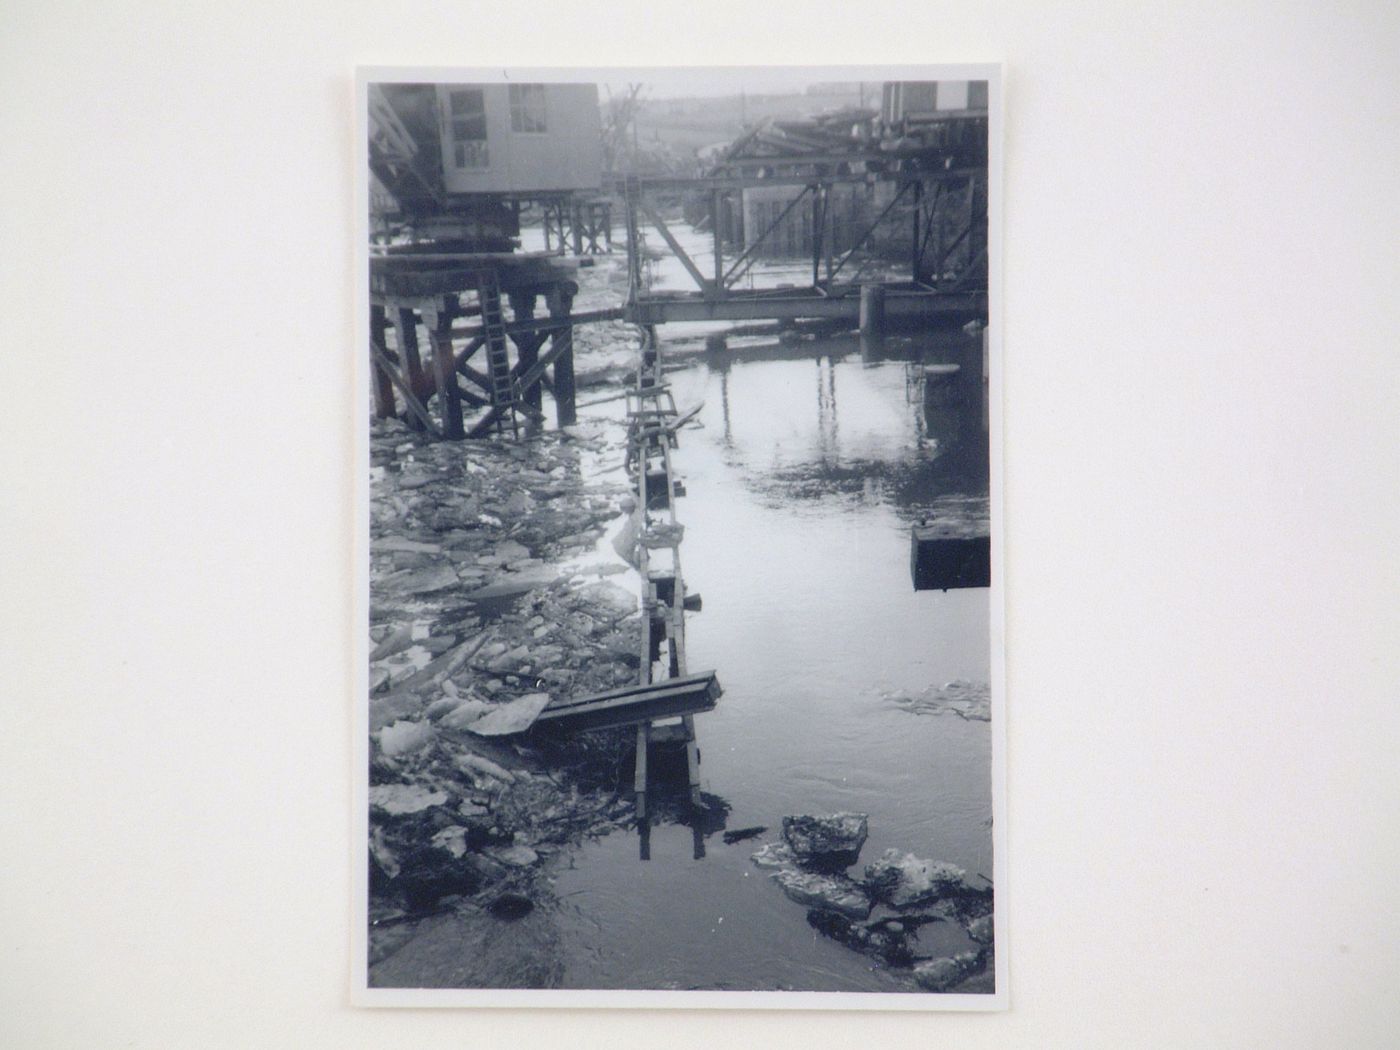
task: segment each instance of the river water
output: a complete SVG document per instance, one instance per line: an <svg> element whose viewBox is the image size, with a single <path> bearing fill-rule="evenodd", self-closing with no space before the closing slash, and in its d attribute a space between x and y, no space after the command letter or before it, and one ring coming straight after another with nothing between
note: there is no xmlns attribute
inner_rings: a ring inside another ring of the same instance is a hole
<svg viewBox="0 0 1400 1050"><path fill-rule="evenodd" d="M893 700L957 681L989 681L989 591L914 592L909 567L911 524L951 505L984 507L989 485L985 435L976 416L924 412L916 379L920 362L959 360L972 338L958 331L863 346L855 336L799 340L732 336L725 351L687 356L668 378L681 411L703 402L697 425L683 430L673 461L688 490L677 509L686 531L681 550L687 589L703 594L704 610L686 617L689 671L715 670L725 692L715 710L696 717L707 818L697 822L684 806L685 770L653 767L654 827L619 831L581 847L557 878L566 988L912 991L910 980L817 933L750 856L762 843L779 839L783 814L855 811L870 815L862 865L889 848L959 865L971 875L992 876L990 723L944 714L916 714ZM949 922L922 928L917 951L936 958L972 947L960 928ZM662 348L692 349L725 325L672 325L661 329ZM806 264L765 263L754 270L760 285L810 280ZM669 257L649 264L652 288L686 288L690 277ZM708 237L677 224L678 236L708 273ZM725 845L721 831L760 825L770 830L757 838ZM621 405L584 411L620 421Z"/></svg>
<svg viewBox="0 0 1400 1050"><path fill-rule="evenodd" d="M890 692L918 693L954 680L989 680L988 591L913 592L909 566L910 525L946 498L986 493L986 458L929 436L903 360L864 361L852 339L785 347L747 348L696 361L670 377L681 410L704 400L698 428L684 430L674 461L689 490L677 507L687 535L681 549L688 589L703 594L704 610L687 618L689 669L716 671L725 692L715 711L697 717L703 789L717 817L698 830L665 817L650 831L646 861L639 832L618 832L584 847L556 883L563 905L566 987L907 991L907 985L807 926L804 908L790 901L748 858L758 844L777 838L783 814L858 811L871 817L863 861L891 847L991 875L989 723L948 715L916 715L887 699ZM919 950L938 956L967 948L962 932L950 924L925 928ZM725 846L719 830L768 825L761 838Z"/></svg>

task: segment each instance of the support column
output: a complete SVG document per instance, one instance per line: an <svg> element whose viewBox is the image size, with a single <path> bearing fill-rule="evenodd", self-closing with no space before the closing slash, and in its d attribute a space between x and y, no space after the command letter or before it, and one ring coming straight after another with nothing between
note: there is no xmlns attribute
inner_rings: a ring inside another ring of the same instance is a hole
<svg viewBox="0 0 1400 1050"><path fill-rule="evenodd" d="M571 201L570 217L571 215L573 251L576 256L583 254L582 231L582 206L576 199Z"/></svg>
<svg viewBox="0 0 1400 1050"><path fill-rule="evenodd" d="M628 304L635 304L641 291L642 277L642 249L638 221L638 199L641 192L637 176L628 175L624 185L624 195L628 261Z"/></svg>
<svg viewBox="0 0 1400 1050"><path fill-rule="evenodd" d="M639 820L645 821L647 817L647 775L648 726L645 721L637 725L634 790L636 797L636 814Z"/></svg>
<svg viewBox="0 0 1400 1050"><path fill-rule="evenodd" d="M686 747L688 778L690 790L690 798L693 805L699 806L701 802L700 777L699 768L700 758L694 723L693 715L687 715L682 719L686 734Z"/></svg>
<svg viewBox="0 0 1400 1050"><path fill-rule="evenodd" d="M713 240L713 272L714 292L718 297L724 293L724 284L723 277L724 273L722 245L723 241L721 223L721 195L719 190L712 190L710 203Z"/></svg>
<svg viewBox="0 0 1400 1050"><path fill-rule="evenodd" d="M552 377L553 393L556 405L557 424L562 427L572 425L577 421L576 402L576 389L572 343L572 324L568 322L571 315L573 298L579 287L571 281L559 283L549 294L547 300L551 321L564 323L551 330L552 349L560 351L554 362Z"/></svg>
<svg viewBox="0 0 1400 1050"><path fill-rule="evenodd" d="M885 288L878 284L866 284L861 286L859 321L861 335L878 336L883 334L885 321Z"/></svg>
<svg viewBox="0 0 1400 1050"><path fill-rule="evenodd" d="M526 331L513 336L517 348L519 372L522 376L535 366L538 360L538 352L543 340L535 331ZM534 291L510 291L509 299L515 322L529 321L534 318L537 295ZM542 406L542 385L537 382L528 390L521 390L521 401L538 411Z"/></svg>
<svg viewBox="0 0 1400 1050"><path fill-rule="evenodd" d="M923 188L922 180L914 182L911 254L911 279L916 282L920 279L921 239Z"/></svg>
<svg viewBox="0 0 1400 1050"><path fill-rule="evenodd" d="M445 438L457 440L465 437L460 396L458 392L451 334L452 313L447 310L440 311L434 306L424 306L420 311L433 340L433 367L441 417L441 427Z"/></svg>
<svg viewBox="0 0 1400 1050"><path fill-rule="evenodd" d="M417 331L417 319L414 311L409 308L399 307L395 315L395 328L406 379L409 386L417 396L423 397L427 387L420 358ZM415 415L410 413L406 420L411 429L420 431L426 428Z"/></svg>
<svg viewBox="0 0 1400 1050"><path fill-rule="evenodd" d="M381 419L394 418L397 414L394 390L391 378L371 356L371 368L374 381L376 416ZM377 305L372 305L370 309L370 334L371 344L385 351L384 335L388 325L385 308Z"/></svg>

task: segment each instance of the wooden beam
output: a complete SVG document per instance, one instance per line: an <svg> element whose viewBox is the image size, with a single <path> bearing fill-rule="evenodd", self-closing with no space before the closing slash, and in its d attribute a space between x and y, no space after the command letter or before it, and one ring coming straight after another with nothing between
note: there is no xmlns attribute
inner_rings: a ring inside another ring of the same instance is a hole
<svg viewBox="0 0 1400 1050"><path fill-rule="evenodd" d="M904 172L864 172L845 175L828 172L794 175L729 175L693 178L677 177L658 177L641 180L640 186L649 192L707 192L715 189L726 190L805 185L817 180L834 183L863 184L872 181L929 181L962 179L974 174L985 174L985 165L959 165L954 168ZM769 158L766 165L801 163L809 159L805 158ZM896 155L881 154L877 156L859 157L854 159L889 161L901 159Z"/></svg>
<svg viewBox="0 0 1400 1050"><path fill-rule="evenodd" d="M456 371L450 329L451 320L449 315L426 306L420 306L420 311L433 343L433 371L439 402L442 435L446 438L455 440L465 437L460 401L455 375Z"/></svg>
<svg viewBox="0 0 1400 1050"><path fill-rule="evenodd" d="M555 401L557 423L560 427L573 425L577 420L576 389L573 348L572 305L573 297L566 286L560 286L547 297L547 306L552 319L558 322L550 331L551 352L548 356L553 363L553 382L549 389ZM544 372L539 382L544 382Z"/></svg>
<svg viewBox="0 0 1400 1050"><path fill-rule="evenodd" d="M673 252L681 262L702 292L709 292L712 288L711 284L703 275L683 247L681 246L650 202L643 197L640 202L641 207Z"/></svg>
<svg viewBox="0 0 1400 1050"><path fill-rule="evenodd" d="M395 310L393 319L401 358L403 359L407 384L416 398L427 396L429 379L424 375L421 363L417 335L417 318L414 310L404 307L399 307ZM416 413L409 421L411 429L419 429Z"/></svg>
<svg viewBox="0 0 1400 1050"><path fill-rule="evenodd" d="M640 684L581 698L571 698L554 702L541 713L536 725L554 725L565 731L580 731L650 722L656 719L696 713L713 709L723 692L713 671L647 684Z"/></svg>
<svg viewBox="0 0 1400 1050"><path fill-rule="evenodd" d="M458 364L457 371L463 376L476 384L489 395L492 389L489 376L463 361Z"/></svg>
<svg viewBox="0 0 1400 1050"><path fill-rule="evenodd" d="M372 360L372 369L375 380L375 395L376 415L380 418L397 418L397 412L393 384L387 373ZM372 345L385 350L384 333L388 325L384 307L373 304L370 309L370 338Z"/></svg>
<svg viewBox="0 0 1400 1050"><path fill-rule="evenodd" d="M648 726L646 722L642 722L637 725L636 734L636 752L634 782L634 789L636 797L636 812L639 819L645 820L647 816L646 794L647 780L647 754L649 742ZM643 846L645 859L645 846Z"/></svg>
<svg viewBox="0 0 1400 1050"><path fill-rule="evenodd" d="M441 434L427 410L414 394L412 390L399 374L385 352L371 343L371 351L376 363L387 375L404 396L407 407L424 428L439 438Z"/></svg>

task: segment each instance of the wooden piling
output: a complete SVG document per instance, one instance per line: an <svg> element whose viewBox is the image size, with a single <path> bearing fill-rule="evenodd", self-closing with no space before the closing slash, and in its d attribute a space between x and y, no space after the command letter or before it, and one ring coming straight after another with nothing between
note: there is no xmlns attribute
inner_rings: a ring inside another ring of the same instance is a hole
<svg viewBox="0 0 1400 1050"><path fill-rule="evenodd" d="M456 379L456 364L452 344L452 313L447 310L422 309L425 326L430 331L433 342L433 367L441 417L441 427L444 438L459 440L466 437L462 414L461 399Z"/></svg>
<svg viewBox="0 0 1400 1050"><path fill-rule="evenodd" d="M417 333L417 320L414 310L402 307L395 312L395 325L396 335L408 385L414 392L423 390L426 384L419 352ZM423 422L411 413L406 421L412 430L424 430Z"/></svg>
<svg viewBox="0 0 1400 1050"><path fill-rule="evenodd" d="M693 716L687 715L682 718L687 740L686 747L688 778L692 805L700 805L701 800L700 793L699 753L696 736Z"/></svg>
<svg viewBox="0 0 1400 1050"><path fill-rule="evenodd" d="M859 319L860 332L864 335L878 336L883 334L885 323L885 287L879 284L861 285Z"/></svg>
<svg viewBox="0 0 1400 1050"><path fill-rule="evenodd" d="M517 349L520 375L528 373L537 363L541 339L534 331L524 331L513 336ZM534 318L537 297L534 291L510 291L509 298L515 322L528 322ZM537 411L542 408L542 389L540 383L535 383L529 389L520 391L523 403Z"/></svg>
<svg viewBox="0 0 1400 1050"><path fill-rule="evenodd" d="M562 427L572 425L577 422L576 387L572 341L573 327L570 321L573 299L578 287L572 282L562 282L551 291L547 298L549 312L552 322L566 322L551 330L552 349L559 352L553 367L552 380L553 394L555 399L557 424Z"/></svg>
<svg viewBox="0 0 1400 1050"><path fill-rule="evenodd" d="M397 409L392 379L371 353L371 367L375 382L374 385L376 414L379 419L395 418L397 414ZM381 352L385 350L384 335L389 323L383 306L372 305L370 309L370 338L372 346L378 348Z"/></svg>
<svg viewBox="0 0 1400 1050"><path fill-rule="evenodd" d="M634 789L636 797L636 814L639 819L645 820L647 815L646 798L647 776L648 724L644 722L638 724L636 735L636 755Z"/></svg>
<svg viewBox="0 0 1400 1050"><path fill-rule="evenodd" d="M920 268L922 255L921 234L923 203L923 192L924 188L922 179L914 182L913 195L911 247L910 267L912 280L917 282L920 278Z"/></svg>

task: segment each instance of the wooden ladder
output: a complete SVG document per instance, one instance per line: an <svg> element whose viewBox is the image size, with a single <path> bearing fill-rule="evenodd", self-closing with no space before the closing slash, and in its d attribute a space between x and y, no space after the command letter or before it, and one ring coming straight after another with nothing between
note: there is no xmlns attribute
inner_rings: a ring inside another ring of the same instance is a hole
<svg viewBox="0 0 1400 1050"><path fill-rule="evenodd" d="M478 277L477 290L480 307L490 383L490 402L498 435L508 424L513 436L518 436L518 420L516 414L517 393L509 359L509 342L505 331L498 278L495 270L486 270Z"/></svg>

